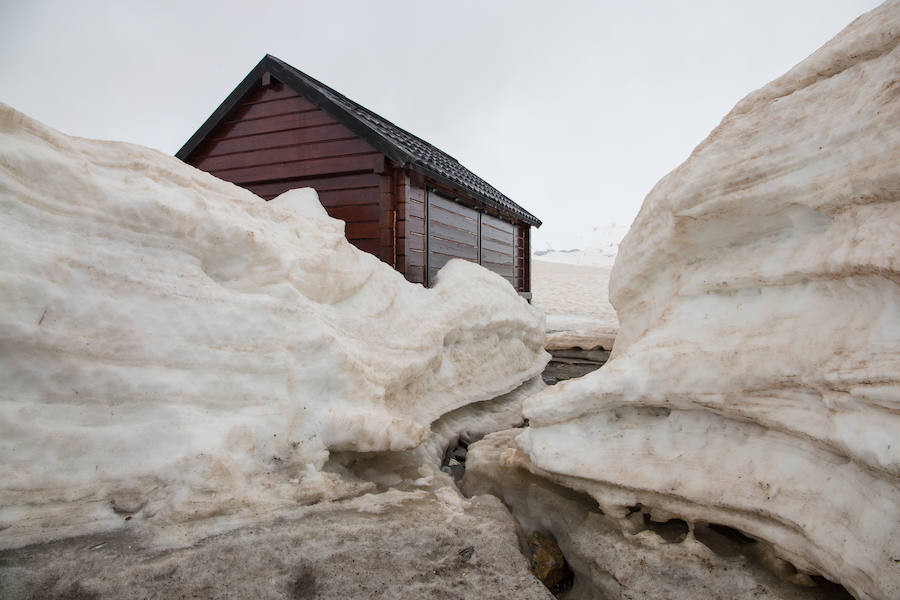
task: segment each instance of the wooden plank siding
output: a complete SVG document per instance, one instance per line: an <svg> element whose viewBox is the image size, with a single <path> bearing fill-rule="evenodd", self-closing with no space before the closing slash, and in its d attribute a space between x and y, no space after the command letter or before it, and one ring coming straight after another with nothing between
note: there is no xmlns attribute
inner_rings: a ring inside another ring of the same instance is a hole
<svg viewBox="0 0 900 600"><path fill-rule="evenodd" d="M479 258L479 240L478 231L479 213L473 209L463 205L433 190L429 190L427 195L428 279L429 284L434 281L438 270L453 258L461 258L478 264Z"/></svg>
<svg viewBox="0 0 900 600"><path fill-rule="evenodd" d="M505 278L515 287L514 266L514 234L515 228L513 224L490 215L484 214L482 218L482 265Z"/></svg>
<svg viewBox="0 0 900 600"><path fill-rule="evenodd" d="M288 190L301 187L313 187L329 215L344 221L347 239L360 249L372 253L392 266L396 264L394 232L395 210L390 176L375 171L384 163L384 157L369 144L325 112L274 78L271 84L252 92L208 137L191 155L187 162L222 179L242 186L268 200Z"/></svg>
<svg viewBox="0 0 900 600"><path fill-rule="evenodd" d="M418 173L403 171L401 182L403 188L402 197L398 194L398 218L402 214L402 221L398 221L398 236L402 229L405 268L403 272L408 280L415 283L426 284L425 275L425 189L424 180Z"/></svg>

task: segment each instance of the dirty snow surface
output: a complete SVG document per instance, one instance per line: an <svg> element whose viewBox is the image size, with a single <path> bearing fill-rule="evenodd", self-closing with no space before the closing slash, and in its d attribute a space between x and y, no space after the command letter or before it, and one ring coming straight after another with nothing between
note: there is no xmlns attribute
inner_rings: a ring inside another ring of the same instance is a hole
<svg viewBox="0 0 900 600"><path fill-rule="evenodd" d="M683 525L683 538L697 562L716 545L699 544L709 524L768 555L768 564L795 584L822 589L820 576L841 584L859 599L900 599L900 216L900 2L893 1L861 16L830 42L781 77L743 99L683 164L655 185L622 244L612 273L611 295L622 323L610 361L599 372L545 390L525 402L530 425L512 448L491 450L499 463L527 468L592 496L605 516L618 519L624 530L655 539L646 523ZM603 570L612 566L591 558L585 567Z"/></svg>
<svg viewBox="0 0 900 600"><path fill-rule="evenodd" d="M430 424L450 411L509 392L540 373L546 362L543 315L525 303L503 279L473 264L454 260L443 269L433 290L407 283L399 273L345 241L342 222L327 217L313 190L295 190L268 202L151 149L127 144L73 138L55 131L4 105L0 105L0 434L0 547L10 548L73 535L127 527L138 530L211 518L241 522L248 515L358 494L372 486L323 469L331 453L401 451L417 447L431 436Z"/></svg>

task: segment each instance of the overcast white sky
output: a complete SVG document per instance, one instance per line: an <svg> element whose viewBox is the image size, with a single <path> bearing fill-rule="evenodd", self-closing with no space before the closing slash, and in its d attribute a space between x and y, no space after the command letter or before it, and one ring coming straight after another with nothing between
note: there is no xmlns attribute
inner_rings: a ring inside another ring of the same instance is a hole
<svg viewBox="0 0 900 600"><path fill-rule="evenodd" d="M124 2L0 0L0 100L70 134L131 141L174 154L265 53L272 53L447 152L545 222L534 234L534 249L580 246L591 228L629 224L653 184L683 161L740 98L786 71L824 43L856 17L880 3L872 0L543 1L362 2L158 1Z"/></svg>

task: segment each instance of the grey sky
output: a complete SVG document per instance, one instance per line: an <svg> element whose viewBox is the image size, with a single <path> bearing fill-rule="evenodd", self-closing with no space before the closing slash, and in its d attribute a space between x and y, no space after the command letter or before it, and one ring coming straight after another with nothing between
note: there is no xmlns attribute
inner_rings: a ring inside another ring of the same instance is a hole
<svg viewBox="0 0 900 600"><path fill-rule="evenodd" d="M630 222L653 184L683 160L742 96L770 81L813 52L856 17L880 3L872 0L757 0L609 2L458 1L364 2L96 2L0 0L0 100L70 134L131 141L174 153L266 52L270 52L446 151L545 222L534 238L534 248L574 246L594 226Z"/></svg>

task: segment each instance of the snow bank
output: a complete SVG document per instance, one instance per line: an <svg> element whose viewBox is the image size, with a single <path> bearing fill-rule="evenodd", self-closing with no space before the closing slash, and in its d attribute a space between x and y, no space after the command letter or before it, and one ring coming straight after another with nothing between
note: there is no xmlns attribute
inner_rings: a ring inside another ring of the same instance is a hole
<svg viewBox="0 0 900 600"><path fill-rule="evenodd" d="M547 313L548 335L546 345L547 349L566 349L578 347L588 349L596 347L611 348L618 329L618 320L614 309L608 299L610 276L619 243L627 228L612 225L606 232L607 241L597 245L575 250L543 252L532 256L532 281L533 303Z"/></svg>
<svg viewBox="0 0 900 600"><path fill-rule="evenodd" d="M268 202L158 152L132 145L67 137L0 103L0 445L0 547L121 525L126 516L136 521L173 521L340 496L350 492L334 477L319 470L332 450L383 451L413 448L427 438L430 422L459 406L505 394L541 372L546 362L543 315L527 305L503 279L468 262L452 261L440 272L433 290L407 283L397 272L347 243L341 222L327 217L313 190L295 190Z"/></svg>
<svg viewBox="0 0 900 600"><path fill-rule="evenodd" d="M560 251L550 251L539 254L533 254L533 260L538 260L546 262L571 265L586 266L611 269L615 262L618 244L614 247L606 248L589 247L583 249Z"/></svg>
<svg viewBox="0 0 900 600"><path fill-rule="evenodd" d="M618 329L618 321L615 311L608 299L608 292L611 266L598 266L546 261L532 258L532 280L533 304L547 313L547 349L582 347L586 349L602 346L607 349L611 348Z"/></svg>
<svg viewBox="0 0 900 600"><path fill-rule="evenodd" d="M591 493L607 515L626 516L625 507L639 505L686 520L693 527L704 521L727 525L767 544L799 570L796 581L811 583L804 573L824 575L844 585L859 598L900 598L900 255L900 2L889 2L855 21L833 40L782 77L742 100L683 165L656 184L621 247L612 276L611 297L622 323L611 361L593 375L548 389L525 402L531 427L517 439L536 469L566 485Z"/></svg>

